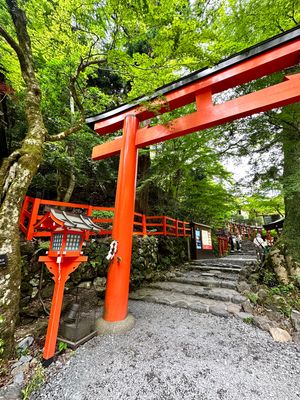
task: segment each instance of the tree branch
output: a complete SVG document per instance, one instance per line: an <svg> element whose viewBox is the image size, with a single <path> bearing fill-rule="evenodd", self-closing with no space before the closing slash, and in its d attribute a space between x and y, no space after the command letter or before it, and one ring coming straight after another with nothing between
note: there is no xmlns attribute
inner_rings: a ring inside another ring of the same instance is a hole
<svg viewBox="0 0 300 400"><path fill-rule="evenodd" d="M81 117L77 123L75 125L68 129L59 133L60 134L51 135L47 135L46 137L46 141L49 142L60 141L64 139L70 135L77 132L81 129L82 129L85 118L83 117Z"/></svg>
<svg viewBox="0 0 300 400"><path fill-rule="evenodd" d="M77 82L80 75L84 70L90 66L97 65L108 62L106 59L100 59L92 60L90 59L86 60L82 59L79 64L74 75L70 79L70 91L76 105L80 113L80 119L75 125L68 129L58 134L52 135L47 135L45 140L50 142L63 140L70 135L77 132L82 128L85 121L85 113L84 108L78 94L76 87Z"/></svg>
<svg viewBox="0 0 300 400"><path fill-rule="evenodd" d="M16 150L8 157L3 160L0 170L0 197L1 199L4 193L2 191L8 174L11 167L21 156L21 154L19 150Z"/></svg>
<svg viewBox="0 0 300 400"><path fill-rule="evenodd" d="M23 63L24 61L24 56L22 51L19 45L10 35L0 24L0 34L6 41L16 53L21 63L21 58Z"/></svg>

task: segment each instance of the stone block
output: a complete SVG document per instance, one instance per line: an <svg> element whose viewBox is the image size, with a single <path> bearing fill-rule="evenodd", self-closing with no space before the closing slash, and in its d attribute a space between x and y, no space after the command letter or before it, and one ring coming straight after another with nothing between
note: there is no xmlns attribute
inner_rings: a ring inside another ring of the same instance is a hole
<svg viewBox="0 0 300 400"><path fill-rule="evenodd" d="M105 290L106 284L106 278L104 277L96 277L93 281L93 285L96 290L98 291Z"/></svg>
<svg viewBox="0 0 300 400"><path fill-rule="evenodd" d="M300 345L300 332L295 332L292 334L292 338L294 342L295 343Z"/></svg>
<svg viewBox="0 0 300 400"><path fill-rule="evenodd" d="M183 300L175 300L177 301L173 301L171 304L172 306L177 307L184 308L188 308L189 306L189 304Z"/></svg>
<svg viewBox="0 0 300 400"><path fill-rule="evenodd" d="M21 350L22 351L26 350L27 348L31 346L34 340L35 339L31 336L28 336L23 339L17 344L17 348Z"/></svg>
<svg viewBox="0 0 300 400"><path fill-rule="evenodd" d="M251 319L252 320L253 319L253 315L251 313L243 312L238 312L240 313L236 314L236 317L242 320L249 319L249 320Z"/></svg>
<svg viewBox="0 0 300 400"><path fill-rule="evenodd" d="M270 327L269 331L273 338L276 342L288 342L292 341L292 338L290 334L286 331L280 328L276 327Z"/></svg>
<svg viewBox="0 0 300 400"><path fill-rule="evenodd" d="M190 304L189 308L194 311L201 313L207 313L209 312L209 308L208 306L204 304L199 302L195 302L195 303Z"/></svg>
<svg viewBox="0 0 300 400"><path fill-rule="evenodd" d="M245 293L250 292L251 288L249 284L247 282L243 281L242 281L238 283L237 288L240 293Z"/></svg>
<svg viewBox="0 0 300 400"><path fill-rule="evenodd" d="M270 328L275 326L275 323L267 318L263 316L254 316L253 319L255 325L261 329L265 331L270 331Z"/></svg>
<svg viewBox="0 0 300 400"><path fill-rule="evenodd" d="M271 320L276 321L280 321L282 318L282 314L280 312L269 309L267 310L266 311L266 316Z"/></svg>
<svg viewBox="0 0 300 400"><path fill-rule="evenodd" d="M135 320L133 316L129 313L126 318L124 320L115 322L110 322L106 321L102 318L99 318L96 322L96 328L97 332L99 335L110 334L121 334L125 333L129 331L133 328L135 324Z"/></svg>
<svg viewBox="0 0 300 400"><path fill-rule="evenodd" d="M249 299L245 300L242 304L242 307L244 312L249 313L251 314L253 310L253 307Z"/></svg>
<svg viewBox="0 0 300 400"><path fill-rule="evenodd" d="M92 282L90 281L83 281L85 282L81 282L78 286L78 288L90 289L92 285Z"/></svg>
<svg viewBox="0 0 300 400"><path fill-rule="evenodd" d="M225 307L219 306L210 306L209 308L209 312L214 315L224 317L229 317L230 315L228 311L227 311Z"/></svg>
<svg viewBox="0 0 300 400"><path fill-rule="evenodd" d="M21 387L19 385L15 384L11 385L7 386L9 387L4 387L0 389L0 400L18 400L22 399Z"/></svg>
<svg viewBox="0 0 300 400"><path fill-rule="evenodd" d="M293 327L297 332L300 332L300 312L296 310L292 310L291 315L291 319Z"/></svg>
<svg viewBox="0 0 300 400"><path fill-rule="evenodd" d="M15 385L20 385L21 387L24 381L24 374L25 373L21 372L19 373L14 376L14 380L13 381Z"/></svg>
<svg viewBox="0 0 300 400"><path fill-rule="evenodd" d="M238 314L241 310L241 306L240 306L236 304L230 304L227 306L227 310L230 314L234 314L234 315Z"/></svg>

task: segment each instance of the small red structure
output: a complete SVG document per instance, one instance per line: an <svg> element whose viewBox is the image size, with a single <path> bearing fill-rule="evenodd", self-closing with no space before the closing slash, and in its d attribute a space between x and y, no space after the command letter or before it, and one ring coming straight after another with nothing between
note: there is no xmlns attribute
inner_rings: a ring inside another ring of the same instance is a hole
<svg viewBox="0 0 300 400"><path fill-rule="evenodd" d="M218 248L220 257L226 256L228 253L228 237L225 235L221 235L223 236L218 236Z"/></svg>
<svg viewBox="0 0 300 400"><path fill-rule="evenodd" d="M90 231L99 231L100 229L97 225L93 223L89 217L85 216L72 214L52 209L33 227L36 229L51 232L50 246L48 255L39 257L39 261L45 263L48 270L53 275L53 279L55 283L47 332L43 356L44 360L50 362L55 353L56 342L58 331L62 305L64 292L65 283L68 279L70 274L77 269L81 262L85 262L88 258L82 255L82 244L87 237Z"/></svg>

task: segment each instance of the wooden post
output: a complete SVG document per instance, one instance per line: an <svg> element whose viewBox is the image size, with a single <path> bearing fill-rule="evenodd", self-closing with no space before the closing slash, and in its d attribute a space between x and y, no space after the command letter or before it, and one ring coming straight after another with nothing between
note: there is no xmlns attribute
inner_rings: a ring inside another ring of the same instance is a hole
<svg viewBox="0 0 300 400"><path fill-rule="evenodd" d="M167 234L166 220L166 216L163 216L163 235L166 236Z"/></svg>
<svg viewBox="0 0 300 400"><path fill-rule="evenodd" d="M42 199L36 198L35 198L33 202L30 219L28 227L27 235L26 239L31 241L34 235L34 225L36 224L38 215L39 208L41 200Z"/></svg>
<svg viewBox="0 0 300 400"><path fill-rule="evenodd" d="M147 229L146 220L146 216L144 213L142 216L142 228L143 236L146 236L147 234Z"/></svg>
<svg viewBox="0 0 300 400"><path fill-rule="evenodd" d="M221 258L223 254L222 251L221 239L222 238L218 237L218 242L219 254Z"/></svg>
<svg viewBox="0 0 300 400"><path fill-rule="evenodd" d="M134 115L127 115L124 121L122 144L120 156L119 168L115 206L115 211L112 235L112 239L118 242L118 249L110 265L108 273L103 320L110 322L122 321L127 317L128 311L128 300L130 273L132 243L135 199L135 192L137 169L137 162L138 158L137 149L135 144L138 125L138 118Z"/></svg>
<svg viewBox="0 0 300 400"><path fill-rule="evenodd" d="M90 204L87 209L87 216L91 217L92 216L93 208ZM90 236L89 230L88 232L85 232L85 239L88 240L89 240Z"/></svg>
<svg viewBox="0 0 300 400"><path fill-rule="evenodd" d="M44 360L49 360L54 356L59 325L64 292L65 283L69 277L70 273L74 271L81 263L87 261L88 257L84 256L80 256L75 258L66 258L62 259L61 264L58 264L56 258L46 256L42 256L38 258L40 262L45 262L47 268L52 275L53 273L53 279L55 283L51 306L51 307L44 350L43 355Z"/></svg>
<svg viewBox="0 0 300 400"><path fill-rule="evenodd" d="M190 235L188 236L186 236L187 248L188 261L191 261L191 255L190 240L191 239Z"/></svg>

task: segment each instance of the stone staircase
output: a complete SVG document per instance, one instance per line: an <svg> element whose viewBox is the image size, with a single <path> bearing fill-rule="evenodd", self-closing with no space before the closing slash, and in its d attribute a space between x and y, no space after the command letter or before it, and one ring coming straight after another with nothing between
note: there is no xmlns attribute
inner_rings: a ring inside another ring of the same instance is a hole
<svg viewBox="0 0 300 400"><path fill-rule="evenodd" d="M230 255L225 258L204 259L190 262L186 267L185 272L178 272L171 274L167 281L157 282L152 283L145 287L141 288L130 294L131 299L170 305L176 307L186 308L203 313L209 313L220 316L227 317L233 315L243 319L247 316L242 310L242 303L247 299L236 290L240 270L249 263L256 260L254 249L249 246L249 250L243 254L239 253Z"/></svg>

